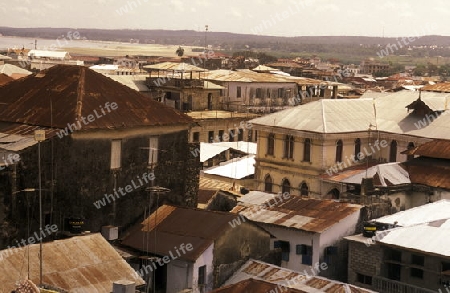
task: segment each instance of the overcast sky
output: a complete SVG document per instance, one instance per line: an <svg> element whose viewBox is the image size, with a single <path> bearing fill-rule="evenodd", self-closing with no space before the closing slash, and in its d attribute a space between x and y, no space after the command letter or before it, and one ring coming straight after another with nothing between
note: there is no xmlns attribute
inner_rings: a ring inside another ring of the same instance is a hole
<svg viewBox="0 0 450 293"><path fill-rule="evenodd" d="M174 30L183 29L204 31L206 23L211 31L220 31L266 35L290 36L339 35L382 36L390 37L423 35L450 35L450 2L446 0L242 0L67 0L11 0L0 6L0 26L23 27L105 28L110 29L126 28L149 29L165 29Z"/></svg>

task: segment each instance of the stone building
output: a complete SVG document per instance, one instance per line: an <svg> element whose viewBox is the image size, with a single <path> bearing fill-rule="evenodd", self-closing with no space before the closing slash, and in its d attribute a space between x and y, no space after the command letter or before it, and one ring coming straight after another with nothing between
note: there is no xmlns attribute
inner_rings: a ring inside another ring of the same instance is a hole
<svg viewBox="0 0 450 293"><path fill-rule="evenodd" d="M188 130L193 122L191 118L85 67L60 65L3 86L0 91L0 100L3 105L0 111L2 142L2 148L20 155L19 162L1 171L0 180L3 192L1 196L6 204L3 208L9 238L19 239L25 234L27 205L31 205L31 227L35 229L39 221L36 199L38 192L26 192L38 190L39 158L41 170L43 216L45 223L56 223L61 231L67 229L65 219L70 218L79 218L85 221L84 230L99 231L103 225L114 225L125 228L140 219L144 211L156 206L146 189L155 185L170 189L162 198L160 203L165 202L188 206L196 206L200 165L199 158L189 154L199 145L188 143ZM34 138L35 130L45 130L45 139L38 144Z"/></svg>

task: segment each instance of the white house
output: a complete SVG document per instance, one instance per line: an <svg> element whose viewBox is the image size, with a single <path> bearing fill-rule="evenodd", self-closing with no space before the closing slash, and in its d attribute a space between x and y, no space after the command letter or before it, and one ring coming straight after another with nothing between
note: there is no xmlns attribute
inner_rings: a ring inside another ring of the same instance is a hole
<svg viewBox="0 0 450 293"><path fill-rule="evenodd" d="M363 207L359 205L338 202L331 200L324 200L312 199L286 193L277 195L256 191L252 191L240 198L238 204L231 212L240 214L243 220L247 219L258 224L276 238L272 240L272 247L281 249L282 253L281 267L299 271L307 270L316 263L326 262L330 270L322 273L326 276L339 278L345 268L339 268L344 263L340 260L345 259L345 248L341 246L341 239L346 236L354 234L357 225L360 221L360 211Z"/></svg>

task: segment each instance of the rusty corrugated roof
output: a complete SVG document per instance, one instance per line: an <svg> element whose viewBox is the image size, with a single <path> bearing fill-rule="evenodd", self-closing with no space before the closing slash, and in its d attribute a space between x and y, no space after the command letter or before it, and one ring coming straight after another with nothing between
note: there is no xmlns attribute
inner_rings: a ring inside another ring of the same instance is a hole
<svg viewBox="0 0 450 293"><path fill-rule="evenodd" d="M290 198L284 200L279 197L275 199L274 195L268 194L271 198L262 204L260 203L261 197L268 193L251 191L251 192L241 197L240 202L231 212L241 214L252 221L261 223L277 225L295 229L318 233L322 233L343 219L359 211L363 206L353 204L337 202L332 200L323 200L307 198L290 194ZM246 200L249 198L254 198L254 200Z"/></svg>
<svg viewBox="0 0 450 293"><path fill-rule="evenodd" d="M129 127L146 126L178 125L192 123L192 119L186 115L176 110L151 99L101 74L82 66L56 65L35 75L31 75L0 87L0 121L20 123L37 126L63 128L80 120L81 130L96 129L121 129ZM97 118L87 124L81 123L82 117L86 119L90 114ZM108 111L106 107L107 103L117 103L117 109Z"/></svg>
<svg viewBox="0 0 450 293"><path fill-rule="evenodd" d="M168 255L175 247L179 247L182 243L187 244L192 244L193 249L185 254L181 255L180 259L191 261L196 261L199 256L220 236L224 233L225 229L232 228L228 223L239 217L238 215L224 212L209 211L198 209L164 205L159 208L149 217L137 226L123 239L122 244L127 246L144 252L148 252L162 256Z"/></svg>
<svg viewBox="0 0 450 293"><path fill-rule="evenodd" d="M438 83L431 85L427 85L421 88L422 91L426 91L441 92L450 92L450 82L441 82L443 83Z"/></svg>
<svg viewBox="0 0 450 293"><path fill-rule="evenodd" d="M420 184L438 188L450 189L450 166L449 161L437 158L420 157L402 163L403 168L408 172L412 184Z"/></svg>
<svg viewBox="0 0 450 293"><path fill-rule="evenodd" d="M423 144L410 150L403 152L404 154L421 156L433 158L450 159L450 141L448 140L442 140L438 139Z"/></svg>
<svg viewBox="0 0 450 293"><path fill-rule="evenodd" d="M43 283L75 293L103 293L111 291L113 282L123 279L135 282L138 286L145 283L138 275L100 234L90 234L92 235L81 236L45 243L43 245ZM0 281L2 292L10 292L15 289L17 281L24 279L27 275L27 249L19 249L3 250L0 262ZM29 245L30 265L30 278L35 284L39 283L39 244Z"/></svg>
<svg viewBox="0 0 450 293"><path fill-rule="evenodd" d="M356 286L343 283L315 275L316 271L304 271L303 273L291 270L260 261L256 260L250 259L235 272L232 277L228 279L224 284L228 286L234 284L238 284L245 280L251 280L253 279L268 282L283 288L288 288L298 290L309 293L325 292L334 293L340 292L344 293L348 292L363 293L374 292ZM264 291L248 291L251 292L266 292Z"/></svg>
<svg viewBox="0 0 450 293"><path fill-rule="evenodd" d="M284 287L280 287L279 285L260 280L251 279L247 279L235 284L230 285L220 288L211 291L211 293L243 293L250 292L254 293L258 292L279 292L277 291L288 293L307 293L301 290Z"/></svg>
<svg viewBox="0 0 450 293"><path fill-rule="evenodd" d="M10 77L7 75L3 73L0 73L0 86L1 86L8 83L9 82L15 80L11 77Z"/></svg>

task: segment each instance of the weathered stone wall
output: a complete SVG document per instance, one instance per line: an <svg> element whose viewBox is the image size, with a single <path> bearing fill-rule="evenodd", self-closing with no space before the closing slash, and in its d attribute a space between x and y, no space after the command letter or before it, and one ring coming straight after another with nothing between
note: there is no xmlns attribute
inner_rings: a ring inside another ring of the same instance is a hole
<svg viewBox="0 0 450 293"><path fill-rule="evenodd" d="M151 184L140 184L138 178L151 171L148 167L149 155L149 137L145 136L122 139L122 150L121 169L114 171L110 170L111 150L111 139L73 139L70 135L61 139L55 136L53 140L54 183L53 210L53 223L57 224L60 230L64 230L64 219L70 217L81 217L87 219L84 229L94 232L100 231L103 225L117 225L123 230L143 219L144 212L148 213L149 206L156 207L154 198L150 198L149 192L145 190ZM155 177L154 184L171 190L168 194L160 195L160 205L165 202L188 206L196 206L200 165L199 158L191 155L190 150L199 146L188 142L188 131L181 131L176 133L161 135L159 141L159 161L154 171ZM28 188L38 188L38 145L26 149L20 154L21 160L17 169L17 190ZM51 165L52 141L48 140L41 143L41 155L43 210L44 214L50 212L51 192ZM13 239L26 238L26 205L24 200L26 196L37 198L39 192L20 192L15 195L17 207L15 213L8 212L8 224L11 231L17 226L20 232L15 234ZM117 188L132 185L132 179L137 187L133 187L132 191L113 200L105 201L105 205L98 208L93 203L104 198L105 194L113 194L115 175ZM34 200L31 210L31 231L38 231L38 204ZM11 179L3 178L4 190L8 191L8 183ZM116 211L114 220L114 202ZM43 219L51 220L49 216Z"/></svg>
<svg viewBox="0 0 450 293"><path fill-rule="evenodd" d="M351 284L370 289L372 289L372 286L366 285L358 282L357 275L358 273L367 276L376 276L380 274L380 268L382 261L382 252L379 245L375 244L368 246L363 243L353 241L349 241L348 274L348 283Z"/></svg>

